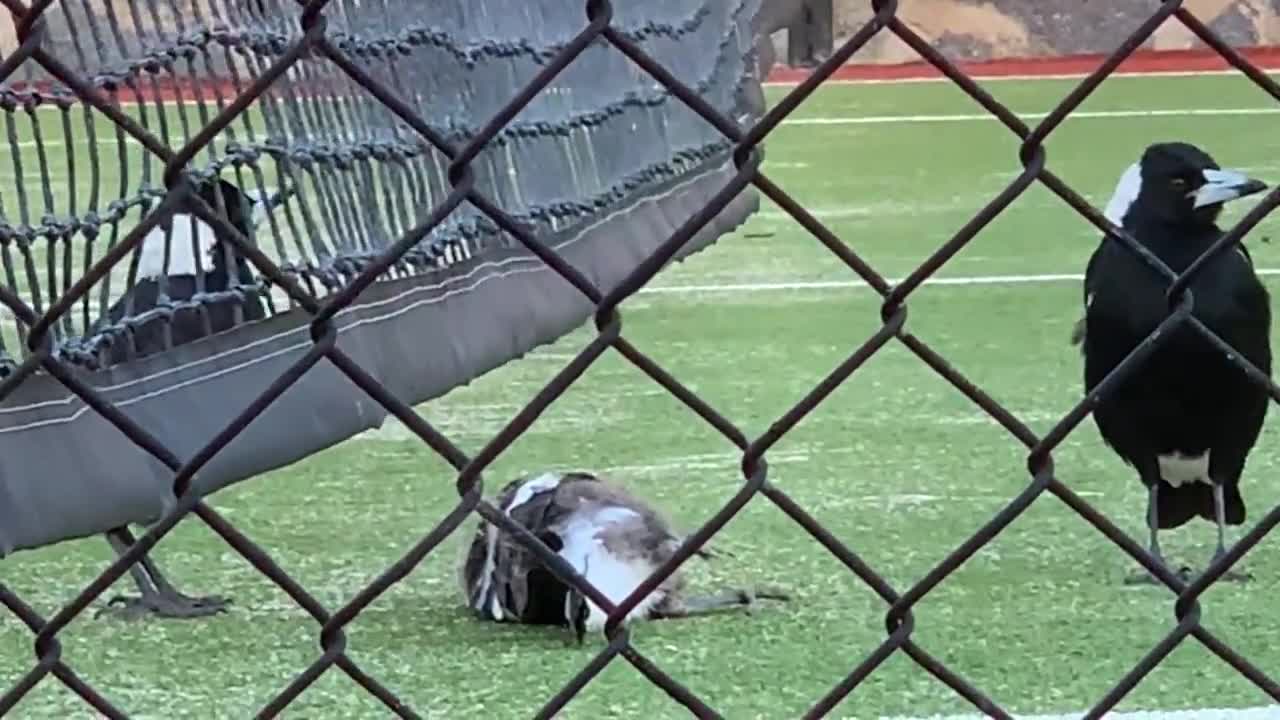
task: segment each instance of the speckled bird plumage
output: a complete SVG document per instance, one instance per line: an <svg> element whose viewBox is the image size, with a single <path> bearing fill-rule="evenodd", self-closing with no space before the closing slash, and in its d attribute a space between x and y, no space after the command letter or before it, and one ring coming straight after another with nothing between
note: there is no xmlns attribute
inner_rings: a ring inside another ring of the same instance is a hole
<svg viewBox="0 0 1280 720"><path fill-rule="evenodd" d="M597 583L589 564L584 568L581 555L574 557L568 553L585 542L594 541L598 549L633 567L643 577L671 557L682 542L663 515L616 483L588 473L545 474L516 480L504 487L495 504L502 511L549 545L616 603L624 598L616 584ZM468 605L489 619L540 624L569 624L563 612L568 588L545 569L537 556L509 534L499 532L498 527L482 521L463 565L462 583L468 597ZM676 571L629 614L628 619L647 616L650 610L658 610L684 587L683 573ZM593 630L603 626L604 613L588 600L590 612L586 627Z"/></svg>
<svg viewBox="0 0 1280 720"><path fill-rule="evenodd" d="M515 479L503 488L493 504L513 521L527 529L572 566L614 603L621 602L648 576L676 553L684 539L662 513L615 481L587 472L547 473ZM587 597L575 610L575 592L553 575L535 554L511 535L482 519L465 552L460 569L460 583L468 606L484 620L574 627L580 633L604 627L606 613ZM628 613L627 621L689 615L721 608L750 605L756 594L739 591L716 599L692 599L684 597L686 582L682 569L677 569ZM759 596L786 599L781 593L766 593Z"/></svg>

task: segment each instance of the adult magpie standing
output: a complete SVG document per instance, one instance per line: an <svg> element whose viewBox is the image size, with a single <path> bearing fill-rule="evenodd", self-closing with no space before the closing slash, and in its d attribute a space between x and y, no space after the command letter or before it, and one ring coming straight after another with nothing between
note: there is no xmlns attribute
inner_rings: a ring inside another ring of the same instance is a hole
<svg viewBox="0 0 1280 720"><path fill-rule="evenodd" d="M222 293L238 286L250 286L256 281L249 262L222 234L182 208L160 222L139 244L136 281L99 321L98 330L172 302L190 300L202 289L204 293ZM128 331L132 336L133 358L151 355L234 327L242 323L267 317L261 296L247 292L242 296L227 295L202 301L200 308L186 307L133 324ZM147 554L129 569L140 594L134 597L116 596L107 603L112 612L131 619L149 614L169 618L195 618L226 611L227 600L218 596L194 597L181 593L167 580ZM252 197L222 178L197 181L196 194L251 240L260 211L267 211L279 198ZM111 548L120 555L126 552L136 541L126 526L106 533ZM130 359L125 338L116 337L108 350L112 365Z"/></svg>
<svg viewBox="0 0 1280 720"><path fill-rule="evenodd" d="M1242 525L1247 512L1238 485L1248 454L1257 441L1270 402L1267 390L1255 384L1226 355L1185 324L1177 328L1140 367L1097 404L1093 416L1103 440L1136 471L1149 490L1147 515L1151 553L1164 564L1158 540L1158 530L1177 528L1197 516L1217 524L1216 558L1225 553L1225 525ZM1266 184L1220 167L1205 151L1181 141L1149 145L1138 161L1125 171L1106 210L1107 218L1124 229L1175 272L1182 273L1223 235L1216 222L1224 203L1263 191ZM1089 260L1084 283L1085 316L1072 339L1082 344L1086 391L1091 391L1168 316L1167 283L1117 241L1105 238ZM1240 355L1269 376L1272 362L1269 340L1271 318L1269 294L1256 275L1248 252L1239 244L1210 260L1189 284L1194 300L1192 315L1233 347ZM1125 582L1151 582L1151 576L1143 570ZM1244 573L1229 573L1224 579L1246 580Z"/></svg>

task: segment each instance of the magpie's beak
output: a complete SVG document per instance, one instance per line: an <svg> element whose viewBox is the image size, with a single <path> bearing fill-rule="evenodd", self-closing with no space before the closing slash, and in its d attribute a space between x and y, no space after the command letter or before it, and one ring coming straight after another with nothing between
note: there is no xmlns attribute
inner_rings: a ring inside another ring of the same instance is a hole
<svg viewBox="0 0 1280 720"><path fill-rule="evenodd" d="M1223 203L1267 190L1267 185L1260 180L1252 179L1241 173L1229 170L1216 170L1210 169L1202 171L1205 183L1190 194L1194 201L1192 207L1197 208Z"/></svg>

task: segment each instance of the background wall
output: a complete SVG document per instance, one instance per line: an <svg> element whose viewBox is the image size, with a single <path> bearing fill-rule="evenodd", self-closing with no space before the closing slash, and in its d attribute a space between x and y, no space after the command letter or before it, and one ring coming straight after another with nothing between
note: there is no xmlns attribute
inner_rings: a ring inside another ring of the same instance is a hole
<svg viewBox="0 0 1280 720"><path fill-rule="evenodd" d="M952 58L971 60L1108 52L1116 47L1157 6L1157 0L900 0L899 18ZM1188 0L1184 5L1235 46L1280 45L1280 0ZM917 60L917 55L889 33L881 33L853 59L859 63L894 63ZM835 0L836 46L855 32L872 14L869 0ZM1178 22L1166 22L1145 48L1158 50L1195 48L1199 42ZM779 59L785 58L786 44L785 31L774 35ZM791 0L775 0L779 14L796 3Z"/></svg>

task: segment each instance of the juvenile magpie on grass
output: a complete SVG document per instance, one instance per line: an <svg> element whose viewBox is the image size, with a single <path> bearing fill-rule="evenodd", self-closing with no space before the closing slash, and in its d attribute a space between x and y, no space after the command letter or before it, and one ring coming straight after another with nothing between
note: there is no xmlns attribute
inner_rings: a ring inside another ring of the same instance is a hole
<svg viewBox="0 0 1280 720"><path fill-rule="evenodd" d="M1247 512L1238 485L1247 457L1258 438L1269 404L1269 394L1196 331L1183 324L1131 375L1098 403L1092 415L1104 441L1135 470L1149 490L1147 517L1151 553L1163 564L1157 531L1176 528L1198 516L1218 525L1215 559L1225 553L1225 525L1242 525ZM1204 253L1223 233L1216 223L1224 203L1260 192L1267 186L1236 171L1224 170L1204 151L1185 142L1153 143L1121 177L1105 215L1179 274ZM1072 337L1082 346L1086 392L1091 391L1168 316L1167 283L1121 244L1106 237L1088 262L1084 284L1085 315ZM1195 276L1189 287L1194 299L1193 315L1259 369L1270 376L1272 360L1269 338L1271 318L1269 294L1256 275L1247 249L1240 245L1218 254ZM1145 571L1126 579L1127 583L1153 581ZM1224 579L1246 580L1246 573L1229 573Z"/></svg>
<svg viewBox="0 0 1280 720"><path fill-rule="evenodd" d="M548 473L516 479L504 487L494 504L501 512L530 531L615 603L623 601L645 578L673 556L683 540L656 509L613 481L586 472ZM483 519L461 561L459 579L467 604L483 620L572 627L580 644L586 632L603 629L607 615L592 601L554 576L524 544ZM757 598L788 600L787 594L773 590L736 590L694 598L684 595L685 579L681 567L631 610L625 620L687 617L736 608L750 608ZM714 558L713 552L704 549L698 555Z"/></svg>
<svg viewBox="0 0 1280 720"><path fill-rule="evenodd" d="M98 326L118 323L127 316L135 316L159 306L164 297L171 301L190 300L197 293L197 272L202 276L204 293L222 292L238 284L251 285L255 279L249 263L237 249L210 226L187 212L179 211L161 221L140 243L136 282L109 310ZM136 357L153 354L267 316L261 298L247 293L243 299L228 297L204 303L208 324L198 308L181 308L167 318L156 316L132 327ZM226 611L227 600L219 597L190 597L175 589L146 554L129 571L141 595L134 597L117 596L109 600L106 611L131 619L149 614L169 618L195 618ZM256 199L221 178L198 182L196 193L218 213L225 212L229 222L251 240L258 212L268 210L280 197ZM116 554L124 554L136 541L126 526L107 532L107 539ZM127 339L117 337L109 348L111 364L127 361ZM229 268L234 268L235 284Z"/></svg>

